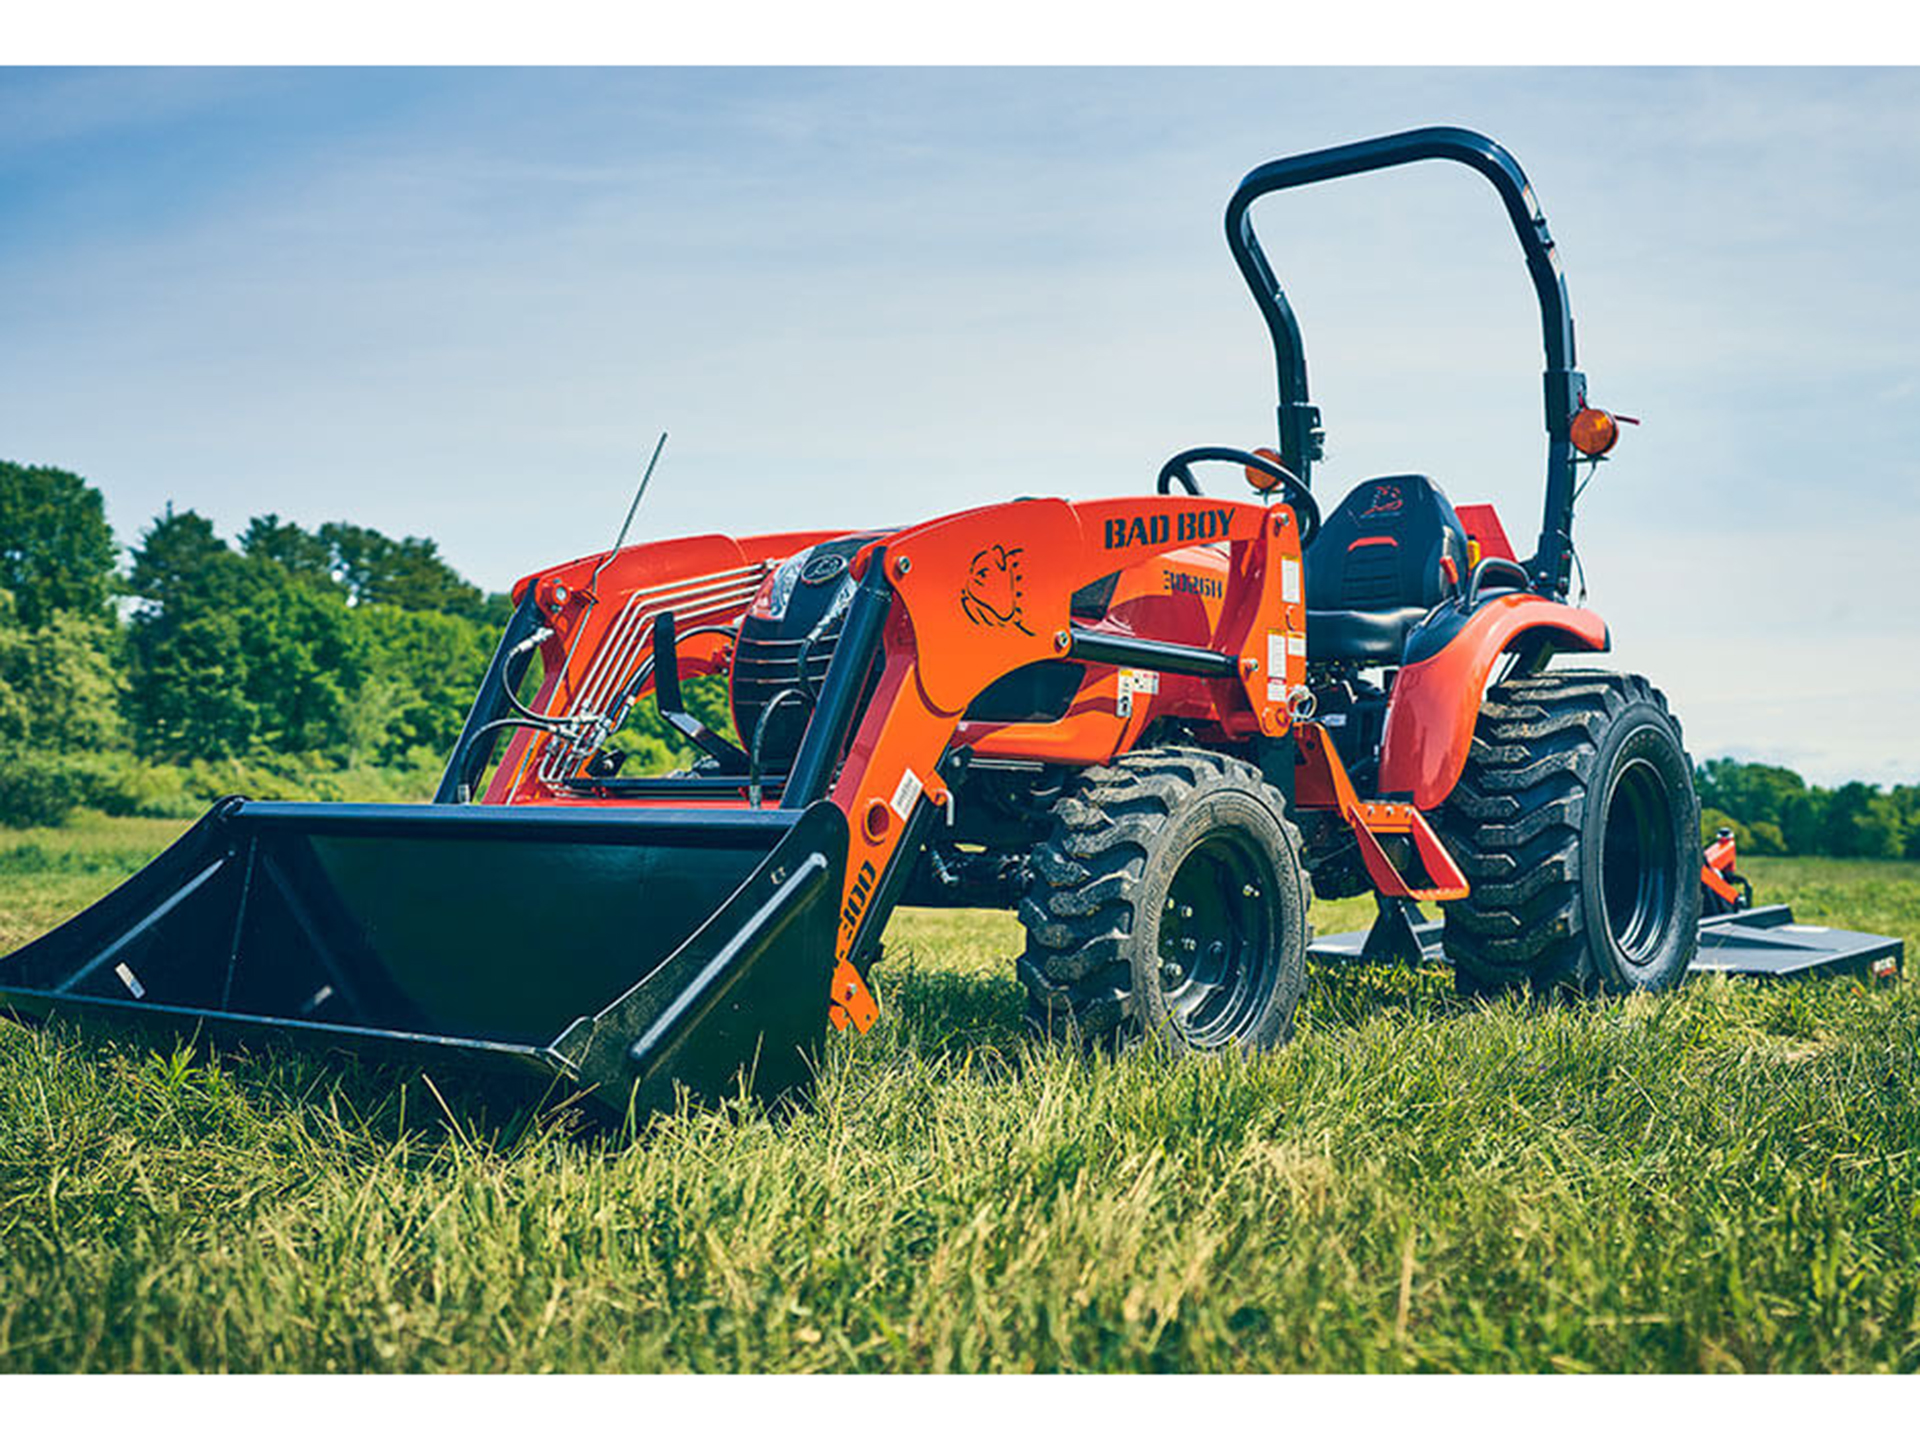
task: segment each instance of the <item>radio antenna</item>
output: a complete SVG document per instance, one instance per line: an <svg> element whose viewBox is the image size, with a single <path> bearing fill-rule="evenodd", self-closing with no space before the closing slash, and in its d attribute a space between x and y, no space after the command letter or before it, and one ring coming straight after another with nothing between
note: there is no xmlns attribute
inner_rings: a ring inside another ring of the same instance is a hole
<svg viewBox="0 0 1920 1440"><path fill-rule="evenodd" d="M597 582L601 573L623 546L667 439L667 432L663 430L657 441L622 524L611 547L602 558L590 576L587 591L590 598L597 600Z"/></svg>

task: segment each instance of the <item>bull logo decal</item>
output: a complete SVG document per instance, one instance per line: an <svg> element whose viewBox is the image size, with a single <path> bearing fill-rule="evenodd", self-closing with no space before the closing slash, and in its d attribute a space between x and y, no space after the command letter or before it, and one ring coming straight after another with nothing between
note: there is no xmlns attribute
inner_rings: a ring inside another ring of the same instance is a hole
<svg viewBox="0 0 1920 1440"><path fill-rule="evenodd" d="M1012 627L1030 636L1033 632L1022 622L1022 582L1020 560L1024 550L994 545L980 551L973 557L961 595L962 610L973 623L990 628Z"/></svg>
<svg viewBox="0 0 1920 1440"><path fill-rule="evenodd" d="M1398 513L1403 507L1404 501L1401 487L1396 484L1379 484L1374 487L1369 508L1361 512L1359 519L1369 516Z"/></svg>

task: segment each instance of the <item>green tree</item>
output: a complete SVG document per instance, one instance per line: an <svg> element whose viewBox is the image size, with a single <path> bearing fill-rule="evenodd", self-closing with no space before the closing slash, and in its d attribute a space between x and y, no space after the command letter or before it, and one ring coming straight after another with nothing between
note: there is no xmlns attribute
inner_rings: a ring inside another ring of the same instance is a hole
<svg viewBox="0 0 1920 1440"><path fill-rule="evenodd" d="M281 521L276 513L252 518L239 540L240 551L249 558L277 562L292 576L330 586L335 584L333 552L325 540L293 523Z"/></svg>
<svg viewBox="0 0 1920 1440"><path fill-rule="evenodd" d="M246 696L259 711L258 743L283 752L341 751L346 743L346 706L365 680L370 648L342 594L299 581L274 562L248 561L242 571L237 609Z"/></svg>
<svg viewBox="0 0 1920 1440"><path fill-rule="evenodd" d="M1905 838L1898 808L1890 797L1879 794L1876 786L1854 780L1833 793L1825 813L1822 839L1824 852L1832 855L1882 858L1900 856Z"/></svg>
<svg viewBox="0 0 1920 1440"><path fill-rule="evenodd" d="M122 684L117 667L117 638L106 616L57 611L40 628L25 627L11 594L0 590L0 824L55 825L98 788L107 767L106 755L123 740L118 704Z"/></svg>
<svg viewBox="0 0 1920 1440"><path fill-rule="evenodd" d="M1888 796L1901 815L1904 837L1903 854L1908 858L1920 859L1920 785L1904 785L1894 787Z"/></svg>
<svg viewBox="0 0 1920 1440"><path fill-rule="evenodd" d="M226 757L244 751L258 723L258 711L248 699L237 602L242 562L216 533L210 521L190 510L177 512L170 505L143 535L132 557L128 590L140 602L130 621L128 710L140 752L158 759Z"/></svg>
<svg viewBox="0 0 1920 1440"><path fill-rule="evenodd" d="M490 659L495 640L490 628L457 615L400 609L384 605L356 606L353 614L368 644L368 691L381 697L378 724L363 718L359 750L371 744L371 758L390 764L423 747L444 755L454 744Z"/></svg>
<svg viewBox="0 0 1920 1440"><path fill-rule="evenodd" d="M210 520L191 510L176 512L171 504L142 535L140 546L133 551L128 590L141 603L136 617L148 620L170 620L183 623L190 614L218 602L231 599L238 583L241 560L216 532Z"/></svg>
<svg viewBox="0 0 1920 1440"><path fill-rule="evenodd" d="M333 556L333 574L357 604L387 604L401 609L436 611L479 619L487 613L487 596L463 578L440 556L433 540L412 536L396 541L372 529L342 522L323 524L318 534Z"/></svg>
<svg viewBox="0 0 1920 1440"><path fill-rule="evenodd" d="M238 756L260 748L304 752L345 748L348 704L363 680L368 650L340 589L297 575L265 552L242 557L220 539L204 516L169 509L144 535L133 559L130 587L141 603L131 622L131 711L143 753L174 760ZM249 532L256 542L271 534L272 518Z"/></svg>
<svg viewBox="0 0 1920 1440"><path fill-rule="evenodd" d="M67 611L93 617L103 611L112 592L116 550L100 493L77 474L51 467L0 461L0 588L11 592L18 624L32 630L48 624L56 613Z"/></svg>

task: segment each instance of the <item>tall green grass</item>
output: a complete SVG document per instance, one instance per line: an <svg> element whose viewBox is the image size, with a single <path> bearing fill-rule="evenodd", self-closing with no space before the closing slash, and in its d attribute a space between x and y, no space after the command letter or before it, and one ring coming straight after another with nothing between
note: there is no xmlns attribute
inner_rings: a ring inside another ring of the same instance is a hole
<svg viewBox="0 0 1920 1440"><path fill-rule="evenodd" d="M816 1106L779 1118L745 1105L664 1117L636 1137L575 1132L566 1112L489 1113L426 1077L270 1054L219 1057L0 1022L0 1367L13 1370L1912 1370L1920 1360L1920 1003L1906 986L1697 984L1674 996L1549 1009L1457 1003L1444 972L1411 969L1315 974L1295 1043L1271 1056L1201 1062L1144 1052L1107 1060L1028 1043L1010 963L1019 930L1001 915L902 912L877 975L885 1018L868 1037L832 1039ZM0 922L10 943L102 890L164 838L154 830L106 824L0 842ZM1753 865L1763 899L1794 898L1804 914L1920 934L1920 866L1781 861ZM1318 917L1323 928L1360 919L1352 905Z"/></svg>

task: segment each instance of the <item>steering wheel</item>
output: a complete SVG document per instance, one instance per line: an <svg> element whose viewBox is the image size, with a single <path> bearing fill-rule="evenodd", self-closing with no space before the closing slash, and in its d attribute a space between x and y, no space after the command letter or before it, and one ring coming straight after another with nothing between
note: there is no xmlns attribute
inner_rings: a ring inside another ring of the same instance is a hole
<svg viewBox="0 0 1920 1440"><path fill-rule="evenodd" d="M1320 527L1321 519L1317 504L1307 487L1296 477L1276 462L1244 450L1229 447L1203 446L1181 451L1165 462L1158 475L1157 492L1162 495L1171 494L1171 483L1177 479L1189 495L1200 496L1202 492L1190 469L1191 464L1205 462L1234 463L1272 477L1284 490L1286 503L1294 510L1300 529L1300 542L1303 547L1310 542Z"/></svg>

